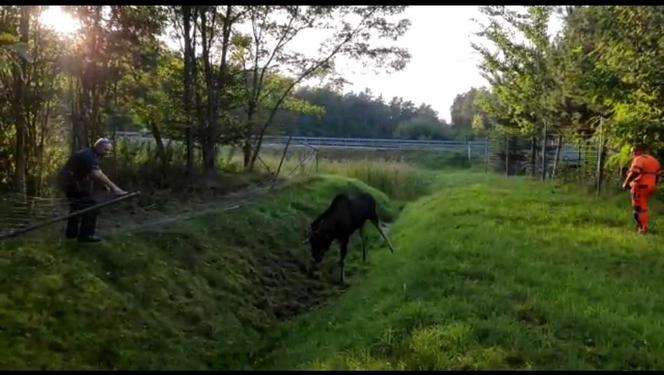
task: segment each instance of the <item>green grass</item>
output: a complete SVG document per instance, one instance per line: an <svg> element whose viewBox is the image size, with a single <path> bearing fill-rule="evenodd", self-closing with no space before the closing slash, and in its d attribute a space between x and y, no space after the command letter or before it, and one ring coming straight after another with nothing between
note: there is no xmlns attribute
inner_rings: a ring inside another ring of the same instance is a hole
<svg viewBox="0 0 664 375"><path fill-rule="evenodd" d="M419 161L372 162L327 160L319 166L325 175L298 180L271 195L230 211L204 210L168 224L148 226L109 238L108 242L94 245L26 239L0 243L0 369L573 369L652 369L664 367L664 280L663 265L664 206L655 199L651 211L653 234L643 237L634 234L627 193L596 198L572 186L454 170L441 158L421 154ZM361 263L360 240L352 236L346 273L351 288L342 289L333 284L338 276L336 243L323 261L321 280L308 279L303 272L310 254L301 243L304 224L323 210L338 191L370 191L379 201L379 216L394 223L389 233L397 253L390 255L373 228L366 228L370 246L368 263Z"/></svg>
<svg viewBox="0 0 664 375"><path fill-rule="evenodd" d="M654 369L664 367L664 286L662 232L644 237L633 234L627 197L598 200L565 187L514 178L510 179L459 172L445 175L437 183L438 192L422 198L406 208L392 228L395 256L381 251L371 261L371 268L363 281L329 305L294 319L279 328L273 352L261 359L261 368L275 369ZM661 204L655 204L653 211L655 229L664 227Z"/></svg>
<svg viewBox="0 0 664 375"><path fill-rule="evenodd" d="M359 182L341 177L318 177L310 180L297 182L271 196L234 210L224 212L209 210L168 225L146 227L128 234L110 237L108 242L91 245L68 242L51 243L37 240L14 241L0 243L0 369L207 369L248 368L252 366L252 358L262 351L266 330L281 320L303 312L343 291L332 283L337 279L336 249L329 254L321 268L325 271L319 280L308 279L303 271L310 257L306 246L302 245L304 224L324 209L335 194L342 191L371 191L378 201L380 214L384 220L392 220L398 212L385 195ZM359 241L352 240L346 274L351 282L367 271L367 265L357 262ZM376 234L367 230L371 243L378 243Z"/></svg>

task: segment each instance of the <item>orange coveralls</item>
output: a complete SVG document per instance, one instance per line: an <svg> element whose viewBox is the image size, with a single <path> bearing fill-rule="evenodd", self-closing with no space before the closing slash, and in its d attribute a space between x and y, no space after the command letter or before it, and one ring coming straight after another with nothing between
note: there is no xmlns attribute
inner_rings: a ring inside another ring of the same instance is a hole
<svg viewBox="0 0 664 375"><path fill-rule="evenodd" d="M637 227L640 232L646 232L648 228L648 211L647 204L648 200L653 194L655 190L657 181L657 175L660 169L660 162L652 156L647 154L642 154L634 157L628 172L628 176L637 172L638 176L630 183L631 199L634 217Z"/></svg>

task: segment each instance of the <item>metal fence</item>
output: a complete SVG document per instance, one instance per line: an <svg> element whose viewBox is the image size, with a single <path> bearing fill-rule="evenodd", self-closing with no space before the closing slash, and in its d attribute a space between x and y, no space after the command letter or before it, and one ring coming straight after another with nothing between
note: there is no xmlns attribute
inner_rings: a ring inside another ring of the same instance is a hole
<svg viewBox="0 0 664 375"><path fill-rule="evenodd" d="M622 165L607 163L610 157L616 154L615 150L608 149L602 140L591 140L575 143L567 143L561 142L562 137L557 134L550 134L545 137L535 136L527 137L494 133L487 137L488 147L485 163L487 171L502 173L507 176L518 175L529 175L543 180L554 178L569 182L574 182L592 186L598 195L609 184L615 184L623 178L624 170Z"/></svg>
<svg viewBox="0 0 664 375"><path fill-rule="evenodd" d="M593 141L577 143L562 142L558 134L547 134L546 141L542 143L543 135L530 137L510 135L494 132L484 139L468 141L359 138L288 136L264 136L262 146L268 149L276 148L281 149L290 142L290 148L391 150L400 151L443 151L464 153L472 164L483 163L485 171L503 173L508 176L517 175L528 175L544 179L559 178L567 181L592 182L598 193L601 192L603 184L621 178L624 169L617 166L615 172L607 169L606 160L615 152L600 146L601 142ZM150 143L155 141L150 135L137 132L117 132L115 136L133 141Z"/></svg>

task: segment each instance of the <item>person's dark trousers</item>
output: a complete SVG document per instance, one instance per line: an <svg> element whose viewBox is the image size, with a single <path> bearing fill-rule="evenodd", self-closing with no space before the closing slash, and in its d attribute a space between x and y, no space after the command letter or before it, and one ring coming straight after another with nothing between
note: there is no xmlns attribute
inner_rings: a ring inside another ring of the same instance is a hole
<svg viewBox="0 0 664 375"><path fill-rule="evenodd" d="M96 230L96 221L98 213L98 210L92 210L92 211L73 217L69 218L67 223L66 234L66 238L83 238L93 236ZM66 195L70 203L70 213L90 207L96 204L96 202L89 191L80 190L75 187L69 186L66 190Z"/></svg>

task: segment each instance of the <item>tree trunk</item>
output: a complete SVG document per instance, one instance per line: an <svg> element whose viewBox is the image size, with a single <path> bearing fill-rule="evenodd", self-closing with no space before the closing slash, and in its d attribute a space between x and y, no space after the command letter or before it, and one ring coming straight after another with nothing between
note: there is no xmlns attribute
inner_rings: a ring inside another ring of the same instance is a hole
<svg viewBox="0 0 664 375"><path fill-rule="evenodd" d="M252 153L252 149L250 139L245 139L242 149L243 151L243 167L247 170L249 170L249 167L251 159Z"/></svg>
<svg viewBox="0 0 664 375"><path fill-rule="evenodd" d="M544 122L543 132L542 151L542 172L541 176L542 180L546 180L547 164L547 153L546 155L547 149L547 124L548 123Z"/></svg>
<svg viewBox="0 0 664 375"><path fill-rule="evenodd" d="M216 148L216 144L210 140L206 140L202 145L203 163L204 170L209 173L214 170L215 164Z"/></svg>
<svg viewBox="0 0 664 375"><path fill-rule="evenodd" d="M509 144L509 136L507 135L505 135L505 175L508 176L509 176L509 151L510 153Z"/></svg>
<svg viewBox="0 0 664 375"><path fill-rule="evenodd" d="M201 132L201 143L203 163L203 167L206 172L211 172L214 168L214 163L215 141L213 138L213 128L217 118L214 114L215 88L214 90L215 82L213 78L209 56L208 20L207 14L207 10L200 11L201 27L202 51L203 65L205 76L207 99L204 126Z"/></svg>
<svg viewBox="0 0 664 375"><path fill-rule="evenodd" d="M252 152L251 139L254 129L254 115L256 110L261 88L262 88L265 69L267 68L268 64L265 65L259 78L258 72L259 68L260 44L259 40L254 40L254 46L255 50L254 55L254 65L252 70L251 93L248 103L247 110L247 119L245 133L245 143L243 148L244 154L244 165L245 170L249 170L252 168L251 161Z"/></svg>
<svg viewBox="0 0 664 375"><path fill-rule="evenodd" d="M535 178L536 172L536 149L537 149L536 145L537 139L535 135L533 135L531 142L531 161L530 159L531 167L531 176Z"/></svg>
<svg viewBox="0 0 664 375"><path fill-rule="evenodd" d="M160 160L160 170L162 182L162 186L167 174L167 168L169 161L165 149L159 128L154 121L150 120L149 123L154 139L155 139L157 155Z"/></svg>
<svg viewBox="0 0 664 375"><path fill-rule="evenodd" d="M225 108L226 105L224 93L229 83L227 71L227 66L228 50L230 46L231 33L233 20L232 15L232 6L227 4L225 13L223 17L222 40L221 56L216 84L212 86L214 89L214 100L212 108L212 115L210 133L214 155L216 156L216 144L218 139L222 132L223 123L218 122L220 108ZM213 164L208 168L215 168ZM212 162L216 162L213 157Z"/></svg>
<svg viewBox="0 0 664 375"><path fill-rule="evenodd" d="M557 137L556 149L554 163L551 177L553 178L556 176L558 167L559 165L560 157L562 146L563 136L559 134Z"/></svg>
<svg viewBox="0 0 664 375"><path fill-rule="evenodd" d="M79 82L76 88L78 99L75 104L76 138L75 142L77 147L73 151L89 146L89 140L88 133L89 135L88 117L86 112L88 107L87 102L87 89L83 86L85 86L84 82Z"/></svg>
<svg viewBox="0 0 664 375"><path fill-rule="evenodd" d="M191 175L193 167L193 151L192 128L192 114L191 110L192 98L192 93L193 65L195 61L194 49L192 45L193 42L190 34L191 30L191 10L190 6L182 6L183 18L185 51L184 52L184 62L185 66L184 77L184 105L186 126L185 130L186 146L186 170L185 172L187 176Z"/></svg>
<svg viewBox="0 0 664 375"><path fill-rule="evenodd" d="M207 11L201 11L201 34L203 42L203 59L207 92L206 115L207 123L203 133L204 140L202 142L203 159L204 169L208 172L212 171L215 166L216 152L216 144L218 139L221 134L221 127L218 120L219 110L222 103L222 95L227 84L227 56L230 43L232 21L231 14L232 7L228 5L223 19L221 59L217 76L211 66L209 44L214 39L212 34L208 36L208 32L214 30L214 25L217 14L213 12L210 27L208 31Z"/></svg>
<svg viewBox="0 0 664 375"><path fill-rule="evenodd" d="M79 88L79 83L77 82L75 77L71 77L70 82L70 93L72 102L71 103L71 111L72 135L70 151L73 153L81 148L86 146L86 135L85 135L81 112L81 106L82 94Z"/></svg>
<svg viewBox="0 0 664 375"><path fill-rule="evenodd" d="M75 131L74 150L89 146L94 141L94 137L102 135L100 103L100 79L98 66L99 60L99 39L102 31L101 24L101 14L102 6L94 6L94 13L93 24L88 36L87 45L87 50L85 54L83 67L79 77L80 85L76 113L73 119Z"/></svg>
<svg viewBox="0 0 664 375"><path fill-rule="evenodd" d="M15 159L16 163L15 170L15 187L16 191L25 194L26 192L26 179L27 157L26 148L27 150L27 141L25 125L25 121L20 118L23 114L17 113L19 117L16 118L16 142ZM19 107L20 103L15 106Z"/></svg>
<svg viewBox="0 0 664 375"><path fill-rule="evenodd" d="M51 99L47 99L46 108L41 131L37 146L36 156L38 163L38 167L35 179L36 181L36 195L40 195L42 189L44 165L45 140L47 136L47 132L48 126L51 110Z"/></svg>
<svg viewBox="0 0 664 375"><path fill-rule="evenodd" d="M113 155L113 159L111 164L112 168L113 174L117 176L117 135L117 120L114 119L112 129L112 142L113 146L112 151ZM114 103L113 104L115 108L118 108L118 100L117 85L118 81L116 80L113 84L113 99Z"/></svg>
<svg viewBox="0 0 664 375"><path fill-rule="evenodd" d="M192 9L193 13L192 38L191 66L192 80L191 90L192 90L195 103L194 105L195 113L195 117L197 121L197 130L195 133L193 123L192 125L192 156L194 151L193 142L194 134L198 135L199 144L201 145L201 151L203 148L205 121L205 117L202 110L203 107L200 92L199 82L198 63L196 57L196 44L198 19L201 13L196 6ZM192 113L192 122L194 118L194 113Z"/></svg>
<svg viewBox="0 0 664 375"><path fill-rule="evenodd" d="M38 170L41 163L39 155L39 143L38 138L41 133L40 129L43 131L42 121L44 113L44 94L42 90L46 84L39 86L39 82L45 75L45 69L33 65L28 69L28 73L25 84L25 90L30 92L26 96L32 98L31 103L26 103L24 110L25 116L27 120L27 153L26 158L27 162L26 167L26 194L29 196L37 196L39 191ZM34 57L40 56L39 26L37 26L30 32L33 45L32 53ZM34 77L35 85L31 84Z"/></svg>
<svg viewBox="0 0 664 375"><path fill-rule="evenodd" d="M205 118L205 127L202 133L203 138L201 142L202 143L203 163L204 168L207 172L214 167L214 159L211 154L214 149L212 146L212 133L211 131L215 117L212 112L215 94L214 85L210 63L209 52L208 29L208 19L207 10L200 11L201 25L202 49L203 65L205 76L206 90L207 96Z"/></svg>
<svg viewBox="0 0 664 375"><path fill-rule="evenodd" d="M93 144L96 138L102 135L100 116L100 98L98 58L99 42L99 35L101 31L100 25L101 17L101 10L102 6L95 6L95 15L92 38L92 52L91 59L93 62L91 65L90 89L89 93L90 101L90 106L89 110L90 116L88 123L89 129L89 144Z"/></svg>
<svg viewBox="0 0 664 375"><path fill-rule="evenodd" d="M26 117L24 111L25 91L26 89L24 80L26 75L27 65L24 59L21 59L20 69L14 69L14 100L12 104L15 123L16 138L15 149L15 174L14 181L16 191L25 194L26 192L26 184L28 133ZM32 8L24 5L21 9L20 26L20 42L28 44L30 14Z"/></svg>
<svg viewBox="0 0 664 375"><path fill-rule="evenodd" d="M601 193L604 174L605 152L606 140L604 139L603 128L603 122L604 118L600 117L600 137L598 149L597 167L596 176L596 193L598 197Z"/></svg>
<svg viewBox="0 0 664 375"><path fill-rule="evenodd" d="M606 157L606 147L607 141L603 139L600 143L598 155L597 178L597 195L601 195L602 186L604 178L604 168Z"/></svg>
<svg viewBox="0 0 664 375"><path fill-rule="evenodd" d="M247 111L247 121L244 138L243 153L244 155L243 166L247 171L250 165L252 153L251 141L251 137L253 133L253 116L255 108L253 101L252 100L249 104Z"/></svg>

